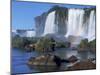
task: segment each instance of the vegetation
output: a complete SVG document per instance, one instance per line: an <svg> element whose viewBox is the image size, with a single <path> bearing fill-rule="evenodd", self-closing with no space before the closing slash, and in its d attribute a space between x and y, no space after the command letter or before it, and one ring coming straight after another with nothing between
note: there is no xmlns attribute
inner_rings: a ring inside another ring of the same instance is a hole
<svg viewBox="0 0 100 75"><path fill-rule="evenodd" d="M88 44L89 46L88 41L89 40L85 39L81 41L78 47L80 48L84 48L85 49L89 47Z"/></svg>
<svg viewBox="0 0 100 75"><path fill-rule="evenodd" d="M35 45L35 49L38 51L46 52L49 51L53 51L52 48L53 45L55 48L68 48L69 47L69 43L65 42L58 42L56 41L52 38L46 37L46 36L38 40L36 44Z"/></svg>
<svg viewBox="0 0 100 75"><path fill-rule="evenodd" d="M68 44L70 43L64 42L56 42L56 47L59 48L68 48L70 46Z"/></svg>
<svg viewBox="0 0 100 75"><path fill-rule="evenodd" d="M12 47L15 48L28 49L33 49L40 52L42 52L53 51L55 47L56 48L66 48L70 45L67 45L70 43L64 42L58 42L53 39L53 38L48 37L44 36L46 37L36 38L38 37L34 38L36 37L32 38L30 38L15 36L17 37L13 37L12 40ZM34 47L35 48L33 48L33 47ZM53 47L54 47L54 48L53 49Z"/></svg>
<svg viewBox="0 0 100 75"><path fill-rule="evenodd" d="M14 48L18 48L25 49L25 45L26 46L30 44L35 44L37 42L38 38L30 38L15 36L17 37L13 37L12 40L12 47Z"/></svg>
<svg viewBox="0 0 100 75"><path fill-rule="evenodd" d="M82 40L78 47L80 48L78 49L87 49L91 50L94 49L95 51L96 45L96 39L92 41L88 42L88 41L89 40L85 39L83 40Z"/></svg>
<svg viewBox="0 0 100 75"><path fill-rule="evenodd" d="M12 47L18 48L22 48L23 46L23 39L19 37L13 37L12 40Z"/></svg>
<svg viewBox="0 0 100 75"><path fill-rule="evenodd" d="M91 51L96 52L96 39L94 40L90 42L89 41L89 46L91 50Z"/></svg>
<svg viewBox="0 0 100 75"><path fill-rule="evenodd" d="M52 39L50 38L44 37L40 39L39 39L36 44L35 47L35 48L37 51L41 51L46 52L44 51L49 51L52 44L54 43Z"/></svg>

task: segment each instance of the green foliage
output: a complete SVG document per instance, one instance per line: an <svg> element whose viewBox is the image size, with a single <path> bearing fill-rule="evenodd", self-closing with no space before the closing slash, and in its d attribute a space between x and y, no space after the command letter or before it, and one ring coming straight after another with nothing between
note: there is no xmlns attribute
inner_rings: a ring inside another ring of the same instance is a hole
<svg viewBox="0 0 100 75"><path fill-rule="evenodd" d="M44 51L44 52L49 50L50 47L53 42L52 42L50 38L44 37L40 39L39 39L36 44L35 47L36 50L39 51Z"/></svg>
<svg viewBox="0 0 100 75"><path fill-rule="evenodd" d="M89 40L86 39L82 40L80 44L79 43L79 48L88 48L88 41Z"/></svg>
<svg viewBox="0 0 100 75"><path fill-rule="evenodd" d="M96 39L92 41L88 42L88 41L89 40L85 39L83 40L82 40L78 47L84 49L93 49L91 48L95 49L96 45Z"/></svg>
<svg viewBox="0 0 100 75"><path fill-rule="evenodd" d="M44 38L39 39L35 45L35 49L38 51L42 52L46 52L51 50L51 47L54 43L55 45L55 47L58 48L67 48L69 43L65 42L58 42L51 38L47 37L42 37Z"/></svg>
<svg viewBox="0 0 100 75"><path fill-rule="evenodd" d="M31 37L33 38L21 37L15 36L17 37L13 37L12 40L12 47L25 49L25 46L31 44L33 44L37 42L38 38L35 38Z"/></svg>
<svg viewBox="0 0 100 75"><path fill-rule="evenodd" d="M15 37L13 38L12 39L12 47L21 48L22 48L24 44L23 43L23 39L19 37Z"/></svg>
<svg viewBox="0 0 100 75"><path fill-rule="evenodd" d="M92 48L96 48L96 39L90 42L89 43L89 47Z"/></svg>
<svg viewBox="0 0 100 75"><path fill-rule="evenodd" d="M57 42L56 45L57 48L66 48L67 46L67 44L63 42Z"/></svg>

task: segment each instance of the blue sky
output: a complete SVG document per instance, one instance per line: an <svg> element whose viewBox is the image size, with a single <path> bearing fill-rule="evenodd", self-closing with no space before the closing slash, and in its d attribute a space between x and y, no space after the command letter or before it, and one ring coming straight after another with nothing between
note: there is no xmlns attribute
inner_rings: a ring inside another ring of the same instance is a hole
<svg viewBox="0 0 100 75"><path fill-rule="evenodd" d="M48 11L49 9L55 5L58 5L70 8L89 8L93 6L89 6L75 5L61 4L53 4L45 3L31 2L22 2L14 0L12 0L12 29L15 29L13 30L18 29L35 29L35 24L34 19L35 17L40 15L44 12Z"/></svg>

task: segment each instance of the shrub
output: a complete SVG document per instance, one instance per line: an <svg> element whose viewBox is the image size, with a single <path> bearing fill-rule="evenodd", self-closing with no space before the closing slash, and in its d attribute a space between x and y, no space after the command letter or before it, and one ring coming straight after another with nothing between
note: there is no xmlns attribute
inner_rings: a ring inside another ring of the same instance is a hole
<svg viewBox="0 0 100 75"><path fill-rule="evenodd" d="M88 42L88 40L86 39L82 40L81 42L78 46L79 48L86 49L95 49L96 45L96 39L92 41Z"/></svg>
<svg viewBox="0 0 100 75"><path fill-rule="evenodd" d="M39 51L44 51L44 52L49 50L52 43L50 38L45 37L40 39L39 39L36 44L35 47L36 50Z"/></svg>

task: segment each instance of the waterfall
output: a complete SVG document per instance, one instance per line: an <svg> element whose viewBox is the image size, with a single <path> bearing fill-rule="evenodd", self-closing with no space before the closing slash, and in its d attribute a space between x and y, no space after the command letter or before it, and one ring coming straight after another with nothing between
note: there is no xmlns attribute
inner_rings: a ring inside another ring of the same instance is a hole
<svg viewBox="0 0 100 75"><path fill-rule="evenodd" d="M54 11L50 13L49 13L46 19L44 31L43 35L54 33L58 32L57 31L57 28L55 24L55 11Z"/></svg>
<svg viewBox="0 0 100 75"><path fill-rule="evenodd" d="M65 30L66 28L66 34L63 35L64 37L69 38L71 36L73 36L73 39L74 43L77 42L79 43L82 39L86 39L87 37L88 41L91 41L95 39L95 10L90 10L90 14L87 10L87 12L89 16L85 15L86 14L85 9L77 9L72 8L68 9L68 14L65 14L69 16L67 17L66 17L65 21L62 22L65 22L65 28L66 26ZM59 28L57 24L59 23L55 24L55 20L57 20L57 17L55 16L56 12L55 14L56 11L53 11L49 13L46 18L44 30L43 36L47 34L55 34L59 32L57 31L63 27L60 26ZM78 41L75 39L74 41L74 37L79 39L79 41ZM60 23L61 26L63 23ZM87 18L84 18L85 17Z"/></svg>
<svg viewBox="0 0 100 75"><path fill-rule="evenodd" d="M84 14L84 10L80 9L69 9L68 20L67 25L66 23L67 27L67 32L65 36L68 37L69 35L78 36L82 36L84 31L83 26L83 20Z"/></svg>
<svg viewBox="0 0 100 75"><path fill-rule="evenodd" d="M93 9L90 14L89 24L88 29L88 41L91 41L95 39L95 13Z"/></svg>
<svg viewBox="0 0 100 75"><path fill-rule="evenodd" d="M95 39L95 15L94 11L95 10L91 11L89 19L86 19L88 20L84 23L83 24L85 11L82 9L69 9L68 16L68 20L66 20L66 28L67 26L66 30L67 30L65 37L67 37L67 39L70 35L74 36L78 36L83 38L87 38L89 42L90 41L91 41Z"/></svg>

